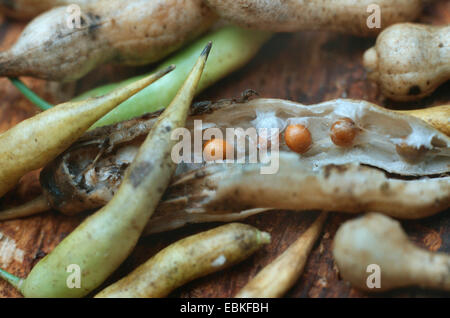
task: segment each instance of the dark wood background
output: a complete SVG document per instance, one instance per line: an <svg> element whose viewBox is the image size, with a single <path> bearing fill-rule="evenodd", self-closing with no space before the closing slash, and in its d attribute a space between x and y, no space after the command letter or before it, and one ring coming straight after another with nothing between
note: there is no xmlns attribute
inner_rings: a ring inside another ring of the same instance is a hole
<svg viewBox="0 0 450 318"><path fill-rule="evenodd" d="M374 44L375 40L321 32L302 32L293 34L279 34L266 44L258 55L247 66L203 93L197 100L214 100L239 96L242 91L248 88L256 89L263 97L283 98L310 104L340 97L363 99L388 107L400 109L415 108L450 102L450 82L445 83L430 97L415 103L401 104L385 100L379 93L376 86L368 81L361 63L362 53ZM171 297L231 297L255 274L284 250L309 226L318 212L294 212L278 211L251 217L246 222L271 233L273 242L261 250L248 260L225 271L199 279L173 292ZM0 223L0 267L24 278L34 265L76 227L85 216L67 217L53 211L38 216ZM372 296L356 290L340 278L331 255L331 245L335 232L341 223L352 217L344 214L335 213L330 215L321 238L317 243L310 257L303 275L288 293L286 297L368 297ZM54 103L98 85L148 71L152 67L131 68L106 66L74 84L63 85L27 78L22 79L39 94ZM428 219L402 222L405 229L415 243L430 250L450 253L450 217L446 211ZM125 275L170 243L191 234L211 228L218 224L201 224L141 239L134 252L103 287ZM5 79L0 79L0 132L33 115L38 111ZM0 201L0 208L11 204L23 202L40 192L35 172L25 178L15 190ZM450 23L450 1L442 0L426 8L420 21L425 23L440 24ZM13 44L23 28L24 24L0 18L0 50L6 49ZM377 295L387 297L407 297L450 296L446 293L413 288ZM0 297L20 297L19 293L0 280Z"/></svg>

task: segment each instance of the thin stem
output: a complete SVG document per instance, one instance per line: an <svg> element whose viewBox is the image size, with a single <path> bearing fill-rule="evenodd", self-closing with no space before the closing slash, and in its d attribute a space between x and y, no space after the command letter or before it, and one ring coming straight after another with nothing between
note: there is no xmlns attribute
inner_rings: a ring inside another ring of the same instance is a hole
<svg viewBox="0 0 450 318"><path fill-rule="evenodd" d="M9 283L18 290L20 290L20 286L23 279L16 276L0 268L0 278L2 278Z"/></svg>
<svg viewBox="0 0 450 318"><path fill-rule="evenodd" d="M6 210L0 211L0 221L14 219L29 216L43 212L44 212L50 209L49 203L47 199L44 195L42 195L20 206L10 208Z"/></svg>
<svg viewBox="0 0 450 318"><path fill-rule="evenodd" d="M23 83L20 79L16 78L9 78L9 79L14 86L31 102L39 108L43 110L51 109L54 105L50 104L41 98Z"/></svg>

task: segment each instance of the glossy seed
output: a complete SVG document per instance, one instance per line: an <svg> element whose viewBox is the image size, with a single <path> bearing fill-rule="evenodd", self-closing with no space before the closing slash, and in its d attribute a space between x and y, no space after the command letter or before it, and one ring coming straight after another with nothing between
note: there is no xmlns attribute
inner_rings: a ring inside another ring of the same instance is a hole
<svg viewBox="0 0 450 318"><path fill-rule="evenodd" d="M341 118L336 121L332 126L330 130L331 131L330 135L331 139L335 145L342 147L348 147L352 145L355 138L358 132L358 129L355 124L353 120L349 118Z"/></svg>
<svg viewBox="0 0 450 318"><path fill-rule="evenodd" d="M295 125L290 125L286 128L285 135L285 141L287 145L291 150L301 154L308 151L312 143L312 139L310 131L303 125L299 124L293 124Z"/></svg>

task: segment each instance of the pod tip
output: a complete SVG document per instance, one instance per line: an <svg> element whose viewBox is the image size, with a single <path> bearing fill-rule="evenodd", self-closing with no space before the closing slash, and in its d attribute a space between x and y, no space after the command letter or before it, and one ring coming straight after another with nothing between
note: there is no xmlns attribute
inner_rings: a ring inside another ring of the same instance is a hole
<svg viewBox="0 0 450 318"><path fill-rule="evenodd" d="M267 232L259 232L259 241L263 244L269 244L271 241L271 235Z"/></svg>
<svg viewBox="0 0 450 318"><path fill-rule="evenodd" d="M159 72L159 75L163 76L164 75L170 72L176 68L177 67L173 64L172 64L167 67L163 69Z"/></svg>
<svg viewBox="0 0 450 318"><path fill-rule="evenodd" d="M209 54L211 50L212 46L212 41L209 41L205 48L204 49L201 54L202 56L206 56L206 58Z"/></svg>
<svg viewBox="0 0 450 318"><path fill-rule="evenodd" d="M376 50L374 47L372 47L365 52L363 56L363 64L367 71L371 73L371 72L375 72L378 68L378 58Z"/></svg>

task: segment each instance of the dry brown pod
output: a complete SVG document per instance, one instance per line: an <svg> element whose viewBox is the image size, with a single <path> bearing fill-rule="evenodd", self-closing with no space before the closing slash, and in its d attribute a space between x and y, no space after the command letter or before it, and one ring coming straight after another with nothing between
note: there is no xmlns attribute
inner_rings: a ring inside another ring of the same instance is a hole
<svg viewBox="0 0 450 318"><path fill-rule="evenodd" d="M335 31L363 36L375 35L379 33L381 29L395 23L412 21L420 15L424 0L314 0L310 1L296 0L283 1L279 0L206 0L207 4L221 17L243 27L279 32L289 32L305 30L326 30ZM380 27L374 27L371 15L376 13L379 8Z"/></svg>
<svg viewBox="0 0 450 318"><path fill-rule="evenodd" d="M418 247L409 240L406 234L402 229L399 222L377 213L371 213L360 218L346 222L339 228L334 239L333 248L333 254L341 276L355 287L369 292L380 292L402 287L415 286L450 291L450 255L442 253L431 252ZM379 275L377 278L377 270Z"/></svg>
<svg viewBox="0 0 450 318"><path fill-rule="evenodd" d="M40 15L30 22L12 48L0 54L0 76L15 77L25 75L56 81L73 81L80 78L99 65L106 63L118 63L128 65L143 65L159 60L207 30L216 19L214 14L203 4L202 0L136 0L132 1L112 0L100 0L91 5L83 6L79 25L74 21L70 22L71 15L66 6L54 8Z"/></svg>
<svg viewBox="0 0 450 318"><path fill-rule="evenodd" d="M269 99L227 100L214 104L199 104L188 119L187 126L193 134L194 120L202 120L204 126L225 129L231 127L251 128L278 127L281 133L288 122L301 122L308 126L312 133L313 145L309 151L295 158L303 168L299 170L294 166L292 171L298 171L297 183L308 176L318 178L327 166L351 163L361 163L373 166L393 174L394 179L374 172L381 185L385 181L397 183L395 176L403 175L413 179L409 184L419 186L428 182L419 180L425 177L438 177L448 173L450 141L448 137L419 119L387 110L364 101L346 100L335 100L311 106L307 106L284 100ZM4 211L0 215L0 220L27 215L47 210L51 207L66 214L72 215L86 210L99 208L110 200L120 184L124 171L134 157L139 146L158 117L157 113L110 126L95 129L84 135L76 144L43 170L40 181L45 195L31 203ZM189 179L198 180L191 193L175 190L173 196L192 196L193 205L198 204L196 195L202 192L208 182L214 184L228 172L237 174L233 182L239 183L239 164L235 166L222 165L200 168L203 164L179 165L177 175L193 169L194 173L178 182L189 184ZM351 118L359 130L352 147L342 147L332 142L330 128L342 117ZM194 218L217 221L207 208L197 215L183 213L184 209L189 210L190 206L180 199L180 215L188 222ZM244 205L226 213L238 213L219 217L232 219L242 217L241 210L247 210ZM176 219L176 203L166 206L171 209L171 215ZM281 138L280 150L290 151ZM435 208L416 215L435 214ZM429 184L440 184L436 178L431 178ZM358 171L354 171L348 175L350 181ZM272 207L264 204L252 208ZM415 197L413 206L422 199ZM195 179L195 172L204 177ZM446 205L444 200L437 210ZM310 167L315 171L304 171ZM373 184L373 189L378 189L377 185ZM383 197L381 189L378 196Z"/></svg>
<svg viewBox="0 0 450 318"><path fill-rule="evenodd" d="M227 222L240 220L252 215L273 209L300 211L322 210L358 213L375 210L394 217L405 219L416 219L431 216L450 207L450 177L421 178L413 179L399 179L394 176L388 176L377 169L353 164L345 165L328 165L320 169L313 170L299 160L299 155L280 151L279 170L276 174L261 175L261 169L264 164L210 164L202 168L192 170L173 179L171 184L157 208L143 235L175 229L190 223L215 222L220 221ZM74 205L79 200L76 196L65 207L72 212L81 207ZM84 193L79 191L73 195L82 195ZM99 204L99 201L92 201L91 204Z"/></svg>
<svg viewBox="0 0 450 318"><path fill-rule="evenodd" d="M450 79L450 25L436 26L408 23L394 25L383 31L377 38L376 45L365 52L363 60L364 65L368 72L369 78L378 84L383 95L393 100L404 101L416 100L429 95L440 85Z"/></svg>
<svg viewBox="0 0 450 318"><path fill-rule="evenodd" d="M242 218L271 209L280 210L305 211L317 210L336 211L356 214L374 210L399 219L418 219L433 215L450 207L450 177L445 177L410 179L399 179L394 176L388 176L380 170L355 164L339 165L329 165L313 170L302 162L297 154L280 152L278 173L272 174L261 174L261 168L265 164L221 164L209 165L201 169L197 169L176 178L166 192L147 228L146 233L158 232L182 226L188 223L218 221L221 214L225 220Z"/></svg>

